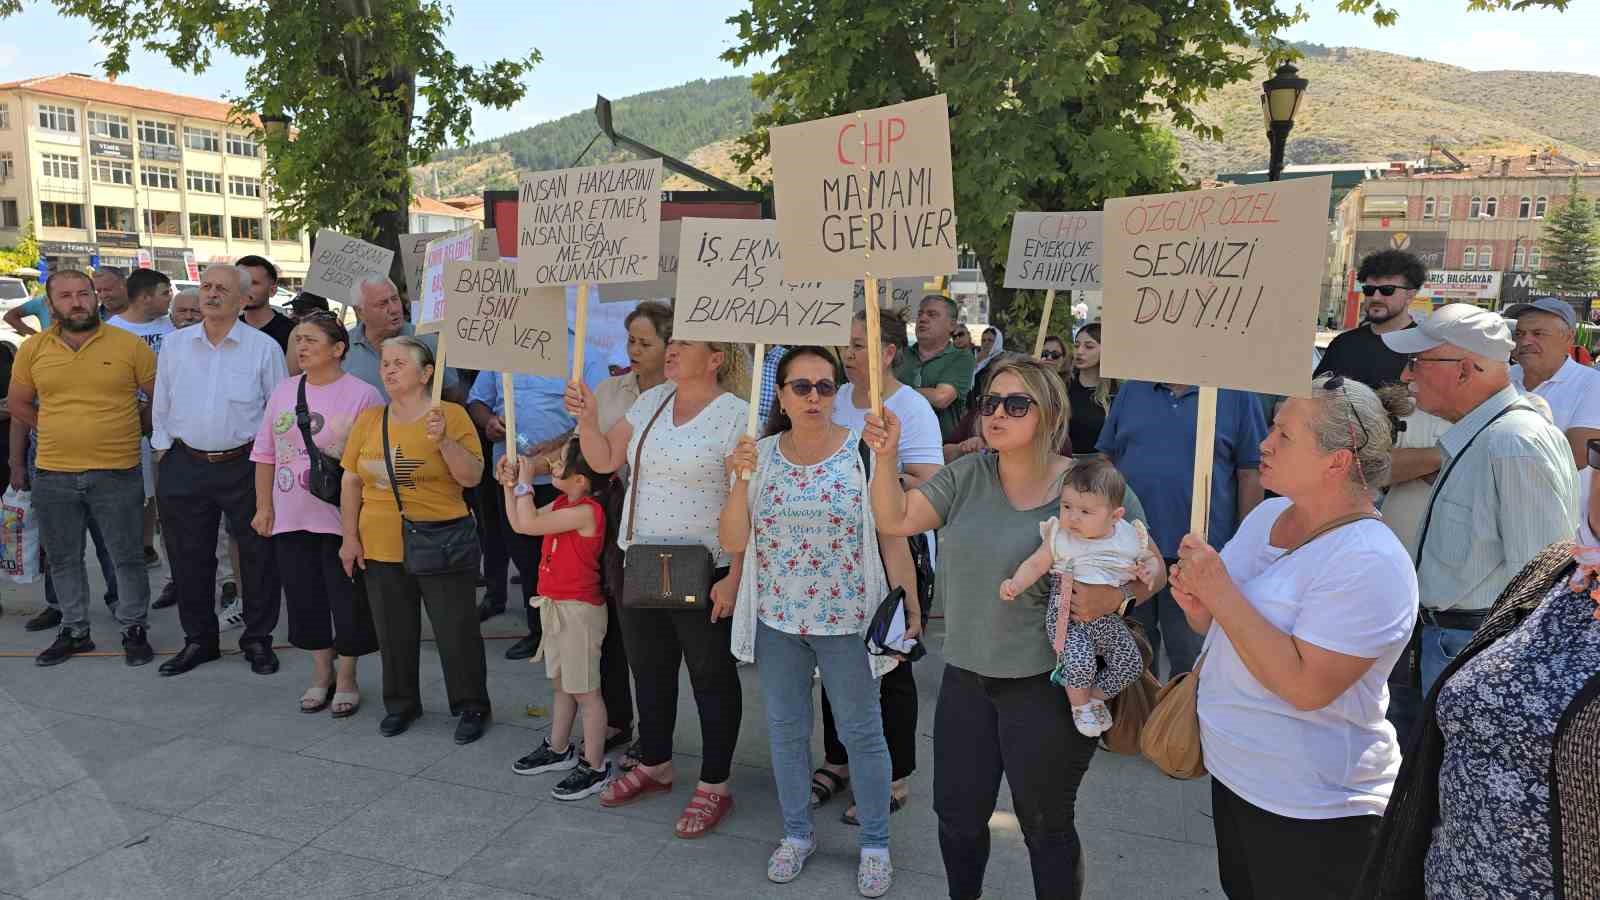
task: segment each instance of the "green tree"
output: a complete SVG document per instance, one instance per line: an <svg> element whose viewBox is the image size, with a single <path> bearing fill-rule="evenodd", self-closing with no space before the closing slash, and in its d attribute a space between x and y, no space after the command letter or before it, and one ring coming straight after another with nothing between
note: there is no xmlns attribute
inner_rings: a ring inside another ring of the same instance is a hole
<svg viewBox="0 0 1600 900"><path fill-rule="evenodd" d="M434 0L263 0L244 4L225 0L51 0L60 13L86 19L109 52L102 67L111 76L127 73L129 54L136 47L162 54L179 70L198 73L208 69L214 52L228 52L250 62L243 92L229 97L239 127L253 129L266 148L265 168L277 230L329 227L393 248L406 230L411 190L408 166L428 160L449 140L464 143L470 130L472 104L504 108L523 97L522 77L540 58L537 51L475 67L461 64L443 42L442 33L451 16L448 4ZM263 129L260 117L288 116L293 129ZM19 11L22 0L0 0L0 17ZM404 273L398 253L393 270L396 283L403 283ZM419 94L426 107L417 112Z"/></svg>
<svg viewBox="0 0 1600 900"><path fill-rule="evenodd" d="M8 275L13 271L20 268L36 268L41 257L33 221L30 219L21 230L19 242L15 246L7 248L0 248L0 275Z"/></svg>
<svg viewBox="0 0 1600 900"><path fill-rule="evenodd" d="M1594 201L1582 195L1578 177L1574 175L1569 184L1567 202L1556 208L1546 220L1541 238L1543 262L1538 281L1540 290L1554 292L1586 292L1600 287L1600 218L1596 214Z"/></svg>

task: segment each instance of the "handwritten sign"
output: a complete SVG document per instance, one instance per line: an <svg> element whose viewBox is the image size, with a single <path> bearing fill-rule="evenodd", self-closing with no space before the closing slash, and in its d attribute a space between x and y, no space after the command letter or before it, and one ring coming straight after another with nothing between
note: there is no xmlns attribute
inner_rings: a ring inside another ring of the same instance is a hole
<svg viewBox="0 0 1600 900"><path fill-rule="evenodd" d="M389 275L395 252L325 228L317 232L314 254L302 290L336 301L355 303L360 299L355 294L355 287L359 281L370 275L385 277Z"/></svg>
<svg viewBox="0 0 1600 900"><path fill-rule="evenodd" d="M878 304L881 311L896 311L907 322L914 322L923 296L942 293L938 288L928 286L935 281L934 276L896 278L879 282ZM860 310L865 308L864 281L856 280L853 286L853 309Z"/></svg>
<svg viewBox="0 0 1600 900"><path fill-rule="evenodd" d="M1026 212L1018 211L1014 216L1003 287L1017 289L1050 289L1061 290L1101 288L1103 212Z"/></svg>
<svg viewBox="0 0 1600 900"><path fill-rule="evenodd" d="M635 300L672 298L676 295L681 225L680 219L661 223L659 248L658 275L653 280L630 283L600 285L599 289L600 301L607 303Z"/></svg>
<svg viewBox="0 0 1600 900"><path fill-rule="evenodd" d="M657 277L660 231L660 159L532 173L521 178L519 189L517 254L520 280L531 287L586 282L597 284L645 281Z"/></svg>
<svg viewBox="0 0 1600 900"><path fill-rule="evenodd" d="M465 368L530 374L564 379L569 371L565 288L561 286L527 288L519 287L517 266L511 262L451 261L444 263L445 319L441 332L450 364Z"/></svg>
<svg viewBox="0 0 1600 900"><path fill-rule="evenodd" d="M426 249L420 301L413 315L413 321L419 331L430 332L438 330L443 319L446 290L445 268L447 261L474 260L480 239L474 226L431 240Z"/></svg>
<svg viewBox="0 0 1600 900"><path fill-rule="evenodd" d="M830 345L849 344L851 310L849 281L813 282L789 282L784 279L784 261L777 235L777 224L770 220L726 219L685 219L682 223L678 293L674 306L673 337L694 340Z"/></svg>
<svg viewBox="0 0 1600 900"><path fill-rule="evenodd" d="M770 129L779 241L786 248L786 271L795 279L887 278L956 271L956 237L947 104L944 94L887 107Z"/></svg>
<svg viewBox="0 0 1600 900"><path fill-rule="evenodd" d="M1105 218L1102 371L1106 376L1248 390L1271 394L1304 396L1310 391L1311 371L1306 358L1313 343L1329 234L1327 215L1331 176L1228 188L1107 200Z"/></svg>
<svg viewBox="0 0 1600 900"><path fill-rule="evenodd" d="M401 236L399 245L402 264L406 277L407 296L414 300L420 298L427 244L434 239L450 234L448 231L405 234Z"/></svg>
<svg viewBox="0 0 1600 900"><path fill-rule="evenodd" d="M501 260L498 244L498 230L493 228L480 229L478 244L474 258L479 261L485 261L496 262Z"/></svg>

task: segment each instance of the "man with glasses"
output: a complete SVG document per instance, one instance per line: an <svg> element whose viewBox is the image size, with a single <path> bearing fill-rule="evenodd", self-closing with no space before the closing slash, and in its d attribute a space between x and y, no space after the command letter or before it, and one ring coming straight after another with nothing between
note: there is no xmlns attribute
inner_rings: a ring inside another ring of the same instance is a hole
<svg viewBox="0 0 1600 900"><path fill-rule="evenodd" d="M1510 368L1511 384L1521 392L1535 394L1545 399L1550 406L1556 427L1564 432L1572 450L1576 468L1587 467L1587 441L1600 437L1600 372L1576 362L1572 355L1576 330L1576 315L1573 306L1559 299L1546 297L1507 308L1505 316L1516 321L1513 332L1515 365Z"/></svg>
<svg viewBox="0 0 1600 900"><path fill-rule="evenodd" d="M1337 336L1330 344L1315 371L1316 376L1336 374L1364 383L1375 390L1399 382L1404 357L1385 346L1383 336L1416 326L1408 306L1427 277L1427 269L1415 255L1399 250L1387 250L1367 255L1360 263L1356 277L1363 295L1365 321L1361 325Z"/></svg>

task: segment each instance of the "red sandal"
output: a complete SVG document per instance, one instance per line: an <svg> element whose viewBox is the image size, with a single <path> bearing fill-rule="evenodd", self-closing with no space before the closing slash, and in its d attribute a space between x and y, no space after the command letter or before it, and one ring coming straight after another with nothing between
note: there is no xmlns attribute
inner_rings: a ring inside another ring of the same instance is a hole
<svg viewBox="0 0 1600 900"><path fill-rule="evenodd" d="M600 803L602 807L612 808L629 804L649 794L670 792L673 783L659 781L646 774L642 768L634 768L609 784L601 794Z"/></svg>
<svg viewBox="0 0 1600 900"><path fill-rule="evenodd" d="M694 839L702 837L711 832L733 809L735 799L730 795L712 793L702 788L697 788L694 795L675 825L675 833L677 837L685 839Z"/></svg>

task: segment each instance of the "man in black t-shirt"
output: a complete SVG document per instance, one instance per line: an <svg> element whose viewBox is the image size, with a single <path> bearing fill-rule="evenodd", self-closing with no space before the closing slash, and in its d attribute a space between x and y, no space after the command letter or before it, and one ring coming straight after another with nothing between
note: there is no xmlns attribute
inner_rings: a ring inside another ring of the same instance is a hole
<svg viewBox="0 0 1600 900"><path fill-rule="evenodd" d="M1386 250L1368 255L1361 261L1356 278L1365 297L1365 322L1356 328L1342 333L1333 340L1316 369L1315 375L1338 374L1363 383L1375 389L1399 382L1407 357L1390 350L1384 343L1382 335L1416 326L1409 309L1410 302L1427 278L1427 269L1415 255L1399 250Z"/></svg>
<svg viewBox="0 0 1600 900"><path fill-rule="evenodd" d="M293 320L274 309L269 303L278 289L278 270L272 263L263 257L249 254L239 259L235 264L250 271L252 278L252 286L245 299L241 320L272 337L286 353L290 334L295 326ZM291 358L289 365L290 373L295 374L298 367Z"/></svg>

